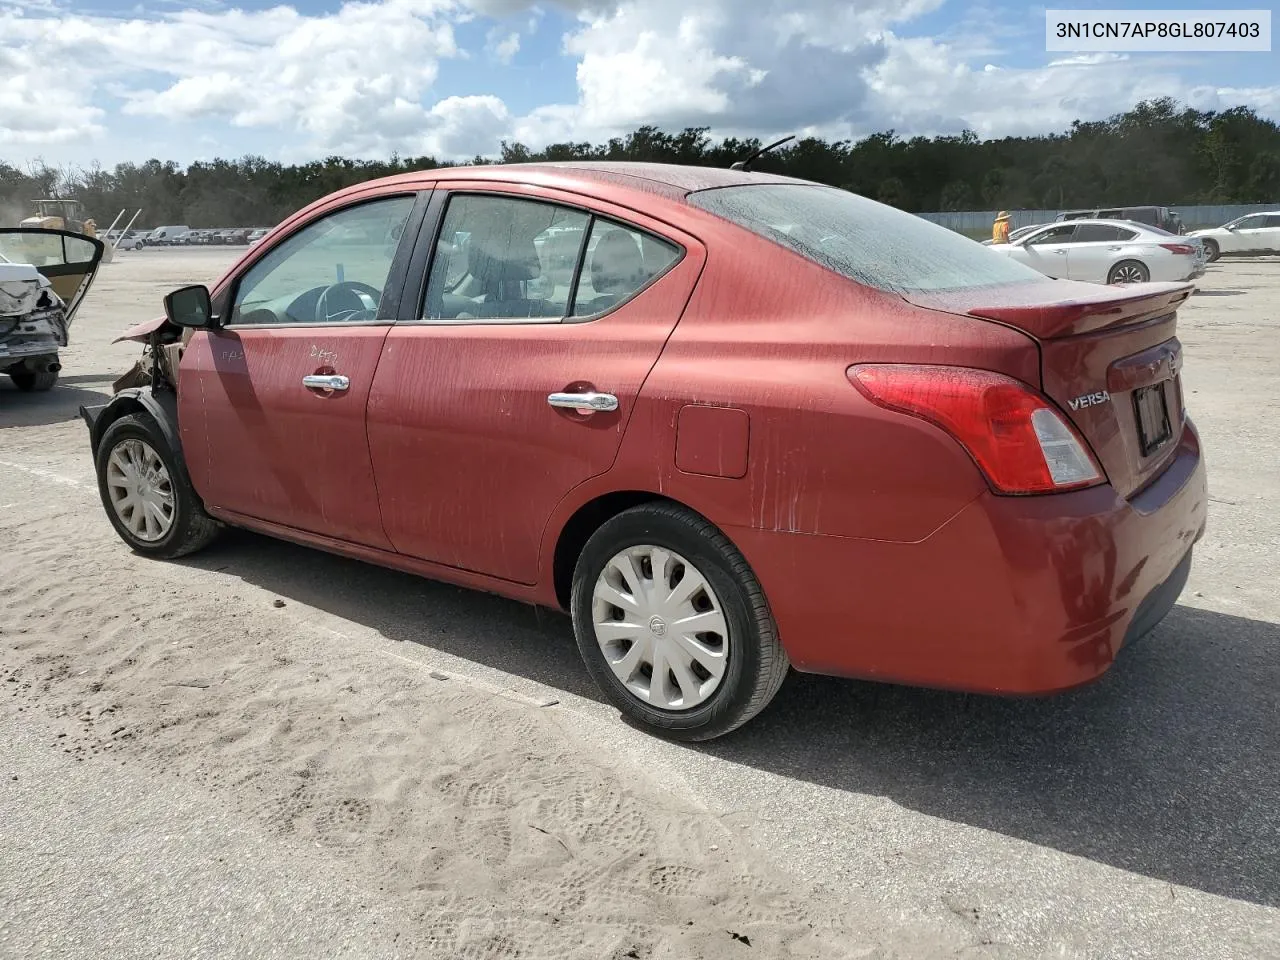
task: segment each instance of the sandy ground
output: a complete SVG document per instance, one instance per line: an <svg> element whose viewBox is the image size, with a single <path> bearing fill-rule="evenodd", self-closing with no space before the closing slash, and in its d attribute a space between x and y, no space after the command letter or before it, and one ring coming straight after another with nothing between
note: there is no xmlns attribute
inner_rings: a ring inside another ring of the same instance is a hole
<svg viewBox="0 0 1280 960"><path fill-rule="evenodd" d="M61 387L45 397L24 396L0 384L0 529L11 547L0 558L0 957L180 957L703 958L738 957L1280 958L1280 376L1280 260L1215 264L1181 321L1190 409L1204 436L1211 473L1211 523L1182 602L1163 626L1094 687L1048 701L1009 701L793 676L771 708L738 735L692 750L629 729L594 693L562 617L238 532L184 563L146 562L125 550L101 514L78 405L104 396L137 351L109 341L126 325L154 315L167 288L215 277L235 254L218 250L125 252L105 268L74 327Z"/></svg>

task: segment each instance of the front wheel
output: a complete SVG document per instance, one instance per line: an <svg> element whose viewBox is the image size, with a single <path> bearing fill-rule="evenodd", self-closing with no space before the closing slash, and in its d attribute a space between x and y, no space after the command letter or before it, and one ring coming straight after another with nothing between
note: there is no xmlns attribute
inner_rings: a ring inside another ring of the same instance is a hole
<svg viewBox="0 0 1280 960"><path fill-rule="evenodd" d="M135 552L163 559L173 559L202 549L216 537L221 526L206 513L198 496L154 420L146 415L130 415L117 420L108 427L98 447L96 462L99 491L107 515L118 534Z"/></svg>
<svg viewBox="0 0 1280 960"><path fill-rule="evenodd" d="M1206 256L1207 262L1215 262L1220 258L1221 254L1218 244L1214 240L1208 239L1203 240L1203 246Z"/></svg>
<svg viewBox="0 0 1280 960"><path fill-rule="evenodd" d="M1107 280L1108 284L1146 283L1151 277L1148 268L1139 261L1127 260L1119 263L1112 267Z"/></svg>
<svg viewBox="0 0 1280 960"><path fill-rule="evenodd" d="M578 648L595 682L622 713L649 730L680 740L704 741L726 734L751 719L772 700L790 667L762 589L742 555L724 535L706 520L675 504L647 504L623 512L603 524L586 544L575 569L571 607Z"/></svg>

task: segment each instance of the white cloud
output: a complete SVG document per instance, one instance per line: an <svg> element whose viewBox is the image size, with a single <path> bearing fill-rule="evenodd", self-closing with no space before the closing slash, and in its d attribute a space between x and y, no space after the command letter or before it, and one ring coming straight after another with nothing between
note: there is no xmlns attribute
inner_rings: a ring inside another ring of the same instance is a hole
<svg viewBox="0 0 1280 960"><path fill-rule="evenodd" d="M520 50L521 38L518 32L512 31L504 34L500 28L495 28L489 32L487 45L491 55L500 63L507 66Z"/></svg>
<svg viewBox="0 0 1280 960"><path fill-rule="evenodd" d="M1042 20L996 13L980 5L969 8L943 39L906 36L902 27L941 5L939 0L881 0L852 4L839 0L754 0L748 17L740 0L622 0L578 15L580 26L566 38L565 51L578 59L578 102L543 107L516 122L517 137L533 145L555 140L596 140L626 132L643 122L664 126L709 125L715 134L768 136L792 133L840 138L855 137L892 127L903 135L956 133L966 128L991 136L1061 131L1075 119L1102 119L1145 99L1171 95L1203 110L1243 104L1280 117L1280 86L1249 88L1195 86L1183 79L1184 64L1112 54L1069 57L1034 67L1002 66L1006 50L1042 43Z"/></svg>
<svg viewBox="0 0 1280 960"><path fill-rule="evenodd" d="M555 141L598 141L650 123L669 129L707 124L715 135L761 136L790 133L846 138L892 127L902 134L954 133L967 127L989 136L1062 130L1073 120L1103 118L1148 97L1175 96L1202 110L1245 104L1280 117L1280 86L1195 85L1185 80L1185 63L1110 54L1067 56L1032 67L1009 67L1006 50L1041 43L1042 22L971 6L941 38L910 37L913 24L944 0L405 0L348 0L330 13L307 15L288 5L241 11L214 0L172 0L167 12L125 16L71 12L49 0L0 0L0 151L15 159L90 141L102 144L108 161L131 158L128 143L110 138L118 116L173 132L170 142L200 142L200 153L234 152L245 131L278 144L277 155L290 160L331 153L365 156L431 153L454 160L496 153L501 139L518 139L534 147ZM513 115L496 86L442 99L435 89L442 62L474 53L459 49L454 25L488 17L484 54L501 65L528 56L527 38L551 28L553 10L572 17L560 51L576 68L577 98Z"/></svg>
<svg viewBox="0 0 1280 960"><path fill-rule="evenodd" d="M385 153L430 131L434 121L424 101L437 77L439 60L458 55L451 22L463 9L451 0L382 0L378 2L348 2L331 15L305 16L285 5L255 12L186 10L150 19L127 19L75 14L29 16L0 12L0 35L5 58L17 66L0 85L0 141L19 141L24 128L38 136L37 119L58 126L44 135L46 143L102 135L102 110L92 104L95 93L112 92L123 101L122 112L166 123L213 119L241 127L275 127L302 137L311 152Z"/></svg>

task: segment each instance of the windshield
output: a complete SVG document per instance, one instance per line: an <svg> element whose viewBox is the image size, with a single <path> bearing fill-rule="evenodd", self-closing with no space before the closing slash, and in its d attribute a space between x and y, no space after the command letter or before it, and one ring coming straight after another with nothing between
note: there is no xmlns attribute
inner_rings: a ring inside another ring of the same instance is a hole
<svg viewBox="0 0 1280 960"><path fill-rule="evenodd" d="M1039 272L993 252L981 244L924 219L840 189L809 184L761 184L693 192L687 199L695 206L736 223L859 283L900 294L1041 281L1045 279Z"/></svg>

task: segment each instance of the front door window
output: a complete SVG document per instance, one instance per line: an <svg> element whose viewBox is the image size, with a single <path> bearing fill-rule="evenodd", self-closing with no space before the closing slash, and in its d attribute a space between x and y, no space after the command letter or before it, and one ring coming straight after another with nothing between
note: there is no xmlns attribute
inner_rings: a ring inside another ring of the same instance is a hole
<svg viewBox="0 0 1280 960"><path fill-rule="evenodd" d="M413 195L372 201L338 211L307 225L264 256L245 273L238 285L228 325L307 324L361 323L378 320L378 308L405 223L414 204Z"/></svg>

